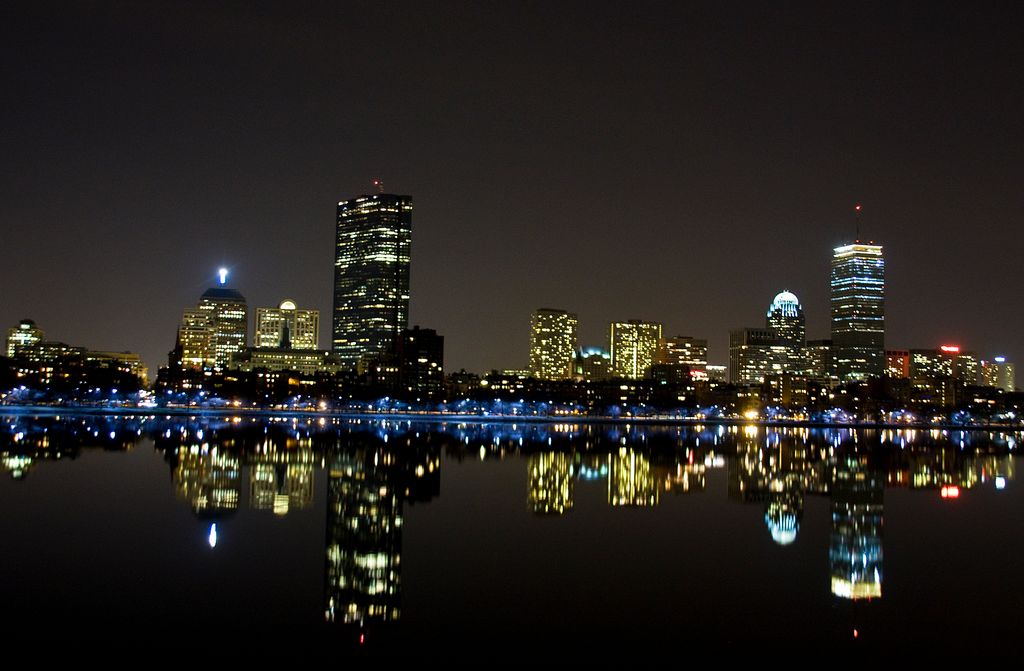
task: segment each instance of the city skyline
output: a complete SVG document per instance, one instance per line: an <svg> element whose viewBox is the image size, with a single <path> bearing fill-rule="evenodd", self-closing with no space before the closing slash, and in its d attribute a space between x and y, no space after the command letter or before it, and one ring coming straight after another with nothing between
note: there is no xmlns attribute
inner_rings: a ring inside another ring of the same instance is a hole
<svg viewBox="0 0 1024 671"><path fill-rule="evenodd" d="M1024 316L1016 310L1019 260L1020 88L1011 82L1022 50L1005 12L961 7L721 10L660 7L637 15L624 8L502 8L489 17L411 7L361 8L349 22L326 6L250 13L244 30L229 9L196 7L160 14L158 8L69 5L58 12L39 4L12 8L18 33L6 41L13 104L4 110L10 178L2 188L6 243L17 251L0 272L5 291L0 317L7 326L32 318L54 339L109 350L138 350L153 371L171 348L181 309L210 285L211 270L225 264L251 305L275 305L283 295L326 315L334 204L381 176L392 190L418 199L409 322L427 325L446 335L446 370L524 367L525 317L541 305L560 305L580 316L580 343L601 343L607 322L639 315L662 322L666 332L708 337L711 362L726 361L728 332L761 312L767 295L786 287L802 299L810 340L828 337L827 251L856 237L852 205L863 202L861 233L887 247L886 346L909 348L955 342L986 357L1024 358ZM383 27L418 49L362 60ZM531 35L531 50L509 48L520 34Z"/></svg>

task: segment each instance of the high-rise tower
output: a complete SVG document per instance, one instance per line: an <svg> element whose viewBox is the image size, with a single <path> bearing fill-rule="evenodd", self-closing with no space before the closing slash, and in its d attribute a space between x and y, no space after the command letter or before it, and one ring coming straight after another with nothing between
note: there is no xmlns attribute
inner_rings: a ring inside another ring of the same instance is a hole
<svg viewBox="0 0 1024 671"><path fill-rule="evenodd" d="M577 316L564 310L542 308L534 312L531 319L530 364L530 374L538 379L551 380L569 379L572 375L577 343Z"/></svg>
<svg viewBox="0 0 1024 671"><path fill-rule="evenodd" d="M662 334L662 324L637 320L629 320L625 322L613 322L610 326L611 377L634 379L642 379L648 375L651 367L655 362Z"/></svg>
<svg viewBox="0 0 1024 671"><path fill-rule="evenodd" d="M882 245L855 243L835 248L831 264L831 329L836 373L841 380L858 379L883 375L885 369L884 330L884 262Z"/></svg>
<svg viewBox="0 0 1024 671"><path fill-rule="evenodd" d="M408 326L412 196L379 193L338 202L336 236L333 311L332 348L346 366L355 367L362 356L392 354L395 350L396 340Z"/></svg>

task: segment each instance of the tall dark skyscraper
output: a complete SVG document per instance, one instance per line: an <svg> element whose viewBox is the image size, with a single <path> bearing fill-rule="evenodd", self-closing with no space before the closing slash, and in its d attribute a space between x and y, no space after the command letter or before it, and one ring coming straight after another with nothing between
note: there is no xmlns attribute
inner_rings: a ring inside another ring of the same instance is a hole
<svg viewBox="0 0 1024 671"><path fill-rule="evenodd" d="M837 376L842 380L863 379L869 376L882 376L885 370L884 327L884 262L882 246L858 242L835 248L831 266L831 329L834 352L833 360Z"/></svg>
<svg viewBox="0 0 1024 671"><path fill-rule="evenodd" d="M332 342L333 350L347 366L354 367L364 355L390 354L394 352L396 339L408 326L412 198L408 196L381 193L338 202L337 217Z"/></svg>

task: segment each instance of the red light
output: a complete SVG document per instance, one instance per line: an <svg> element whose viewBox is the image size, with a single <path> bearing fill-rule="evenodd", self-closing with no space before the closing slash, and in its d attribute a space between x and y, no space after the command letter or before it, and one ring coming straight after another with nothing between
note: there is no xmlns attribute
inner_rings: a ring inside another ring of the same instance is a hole
<svg viewBox="0 0 1024 671"><path fill-rule="evenodd" d="M862 207L860 204L856 204L858 205L855 205L855 209L857 212L861 211Z"/></svg>
<svg viewBox="0 0 1024 671"><path fill-rule="evenodd" d="M954 498L958 498L960 494L959 487L955 485L950 485L946 486L941 486L940 493L941 497L949 499Z"/></svg>
<svg viewBox="0 0 1024 671"><path fill-rule="evenodd" d="M859 634L858 630L854 628L853 632L853 636L854 638L858 638Z"/></svg>
<svg viewBox="0 0 1024 671"><path fill-rule="evenodd" d="M947 345L943 345L939 348L944 352L951 353L957 353L961 350L959 346Z"/></svg>
<svg viewBox="0 0 1024 671"><path fill-rule="evenodd" d="M360 644L364 644L365 640L365 634L361 633L359 638L359 642Z"/></svg>

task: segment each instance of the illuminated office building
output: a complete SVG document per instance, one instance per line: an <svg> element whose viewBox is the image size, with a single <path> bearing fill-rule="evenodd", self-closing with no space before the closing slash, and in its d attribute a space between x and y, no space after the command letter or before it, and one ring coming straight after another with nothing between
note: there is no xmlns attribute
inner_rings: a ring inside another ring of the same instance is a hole
<svg viewBox="0 0 1024 671"><path fill-rule="evenodd" d="M258 348L280 348L286 325L291 348L301 350L317 350L319 342L319 310L307 309L298 309L292 300L283 300L277 308L262 307L257 308L253 347Z"/></svg>
<svg viewBox="0 0 1024 671"><path fill-rule="evenodd" d="M989 361L982 361L980 375L982 383L987 386L996 387L1005 391L1010 392L1015 391L1015 367L1013 363L1007 362L1005 357L998 356Z"/></svg>
<svg viewBox="0 0 1024 671"><path fill-rule="evenodd" d="M542 308L534 312L531 318L531 330L529 360L530 376L544 380L564 380L572 377L577 343L577 332L578 320L576 315L563 310Z"/></svg>
<svg viewBox="0 0 1024 671"><path fill-rule="evenodd" d="M886 350L886 376L896 379L906 379L910 377L910 350Z"/></svg>
<svg viewBox="0 0 1024 671"><path fill-rule="evenodd" d="M590 382L603 381L610 378L611 359L607 350L594 347L585 347L580 350L576 357L575 370L575 377L579 380Z"/></svg>
<svg viewBox="0 0 1024 671"><path fill-rule="evenodd" d="M641 379L646 377L651 367L655 363L662 335L662 324L635 320L629 320L625 322L613 322L610 326L610 340L611 374L613 378Z"/></svg>
<svg viewBox="0 0 1024 671"><path fill-rule="evenodd" d="M246 299L237 290L226 288L227 270L222 270L220 274L220 286L210 288L202 295L196 309L185 309L178 331L178 344L181 348L181 361L183 366L192 368L225 367L230 363L231 356L243 350L247 346L248 323L248 310Z"/></svg>
<svg viewBox="0 0 1024 671"><path fill-rule="evenodd" d="M397 339L408 326L412 196L385 194L364 195L338 203L335 250L332 343L333 350L349 368L354 368L365 355L378 357L394 353Z"/></svg>
<svg viewBox="0 0 1024 671"><path fill-rule="evenodd" d="M574 483L573 468L569 455L560 452L532 453L527 460L529 483L529 503L531 511L538 514L562 515L572 509Z"/></svg>
<svg viewBox="0 0 1024 671"><path fill-rule="evenodd" d="M766 317L766 327L775 330L776 344L784 348L783 372L795 374L804 374L806 367L805 353L806 341L806 333L804 312L797 296L791 292L785 291L776 295L769 307Z"/></svg>
<svg viewBox="0 0 1024 671"><path fill-rule="evenodd" d="M188 368L205 368L214 366L213 333L214 333L211 316L206 312L195 309L185 309L178 331L178 344L181 350L181 365Z"/></svg>
<svg viewBox="0 0 1024 671"><path fill-rule="evenodd" d="M295 371L307 376L319 374L336 374L343 368L337 355L325 350L317 350L270 347L266 348L246 348L230 357L229 367L246 372L261 370L272 372Z"/></svg>
<svg viewBox="0 0 1024 671"><path fill-rule="evenodd" d="M673 366L688 367L690 371L706 374L708 345L706 339L700 339L687 336L678 336L663 339L660 346L658 360L659 364Z"/></svg>
<svg viewBox="0 0 1024 671"><path fill-rule="evenodd" d="M222 287L209 288L201 298L197 307L200 312L204 312L211 316L213 357L216 366L223 367L229 363L231 355L242 350L247 345L248 311L246 300L237 290Z"/></svg>
<svg viewBox="0 0 1024 671"><path fill-rule="evenodd" d="M782 374L786 369L788 362L788 348L778 344L775 328L743 328L730 331L730 361L729 378L731 383L762 383L767 376Z"/></svg>
<svg viewBox="0 0 1024 671"><path fill-rule="evenodd" d="M809 340L804 349L805 373L808 378L820 382L829 382L834 375L833 354L833 347L831 339Z"/></svg>
<svg viewBox="0 0 1024 671"><path fill-rule="evenodd" d="M930 350L920 349L909 350L908 376L915 385L922 385L936 380L953 379L963 386L977 385L979 364L977 356L974 352L966 351L955 345L944 345L939 348Z"/></svg>
<svg viewBox="0 0 1024 671"><path fill-rule="evenodd" d="M37 326L33 320L25 319L20 321L18 325L8 329L6 343L6 355L9 359L15 357L18 348L33 345L43 340L45 336L44 332Z"/></svg>
<svg viewBox="0 0 1024 671"><path fill-rule="evenodd" d="M883 375L886 367L884 341L884 262L882 245L864 244L859 242L835 248L831 264L831 331L835 352L836 373L841 380L858 379Z"/></svg>

